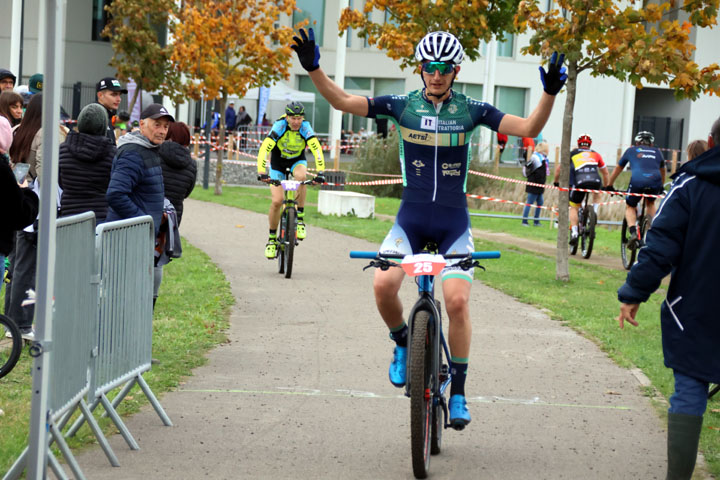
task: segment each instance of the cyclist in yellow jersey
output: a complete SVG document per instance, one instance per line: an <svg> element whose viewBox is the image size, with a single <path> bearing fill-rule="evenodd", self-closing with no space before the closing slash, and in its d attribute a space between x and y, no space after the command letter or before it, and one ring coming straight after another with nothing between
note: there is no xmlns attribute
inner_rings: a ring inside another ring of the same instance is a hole
<svg viewBox="0 0 720 480"><path fill-rule="evenodd" d="M304 106L299 102L292 102L286 106L284 115L274 123L270 132L263 142L258 153L257 164L258 180L262 181L275 180L284 180L286 168L290 169L295 180L302 181L306 180L307 162L305 158L305 149L309 147L314 156L317 173L314 179L315 183L325 183L323 172L325 168L324 159L321 146L309 122L304 119ZM281 186L271 186L271 192L272 198L269 213L269 236L264 255L269 259L275 258L277 254L277 228L281 214L283 199L283 190ZM299 189L297 194L298 212L297 238L302 241L306 236L306 228L304 222L304 207L306 192L306 188L303 184ZM270 161L268 166L268 154L270 154Z"/></svg>

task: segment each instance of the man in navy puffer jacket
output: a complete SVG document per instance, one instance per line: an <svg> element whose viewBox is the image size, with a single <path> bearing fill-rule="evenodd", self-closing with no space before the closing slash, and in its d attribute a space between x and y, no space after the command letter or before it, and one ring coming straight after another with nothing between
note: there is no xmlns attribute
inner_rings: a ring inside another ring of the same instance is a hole
<svg viewBox="0 0 720 480"><path fill-rule="evenodd" d="M618 298L622 304L618 319L621 329L626 321L637 327L635 317L640 303L646 301L667 274L671 274L670 285L661 309L662 340L665 365L674 371L675 391L671 397L668 418L668 479L690 479L694 469L704 413L706 409L709 383L720 383L720 317L718 313L717 288L720 269L720 227L716 207L720 202L720 118L713 125L708 143L713 148L684 165L675 176L673 186L655 217L647 236L646 246L639 251L638 261L628 275L626 282L618 291Z"/></svg>
<svg viewBox="0 0 720 480"><path fill-rule="evenodd" d="M118 150L113 162L112 171L107 193L108 207L107 221L130 218L149 214L153 218L156 237L159 230L163 210L164 190L161 162L157 147L165 140L169 123L175 120L161 104L152 104L141 112L140 132L132 132L121 137L118 141Z"/></svg>

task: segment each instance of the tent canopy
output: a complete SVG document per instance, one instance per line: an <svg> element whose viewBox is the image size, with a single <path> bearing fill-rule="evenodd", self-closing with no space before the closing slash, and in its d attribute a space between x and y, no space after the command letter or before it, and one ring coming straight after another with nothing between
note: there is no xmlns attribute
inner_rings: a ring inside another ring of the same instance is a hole
<svg viewBox="0 0 720 480"><path fill-rule="evenodd" d="M281 116L284 112L284 106L291 101L298 101L306 105L306 118L312 122L315 108L311 108L309 104L315 104L315 93L296 90L281 82L276 82L269 86L269 98L267 108L267 117L271 122ZM259 88L252 88L247 91L246 95L242 98L234 95L228 97L228 103L234 100L236 111L239 106L244 106L253 119L253 123L258 123L257 115Z"/></svg>

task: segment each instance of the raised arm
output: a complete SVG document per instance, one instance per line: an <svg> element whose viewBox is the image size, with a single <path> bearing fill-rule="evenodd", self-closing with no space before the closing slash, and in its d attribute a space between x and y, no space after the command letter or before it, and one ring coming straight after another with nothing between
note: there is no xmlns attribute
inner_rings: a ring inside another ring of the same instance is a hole
<svg viewBox="0 0 720 480"><path fill-rule="evenodd" d="M295 44L291 46L296 52L302 66L308 73L315 86L323 97L330 103L332 107L338 110L355 115L363 116L367 116L368 112L367 98L347 93L343 89L330 79L320 67L319 62L320 56L319 47L315 44L314 31L311 27L307 35L304 29L299 29L300 37L293 37Z"/></svg>
<svg viewBox="0 0 720 480"><path fill-rule="evenodd" d="M547 72L543 67L539 67L541 79L543 86L544 92L538 104L531 114L526 118L506 114L503 118L498 128L498 132L505 134L523 137L529 137L534 138L541 132L549 117L554 103L555 97L562 88L567 80L566 69L562 65L564 61L564 54L558 56L556 51L551 57Z"/></svg>

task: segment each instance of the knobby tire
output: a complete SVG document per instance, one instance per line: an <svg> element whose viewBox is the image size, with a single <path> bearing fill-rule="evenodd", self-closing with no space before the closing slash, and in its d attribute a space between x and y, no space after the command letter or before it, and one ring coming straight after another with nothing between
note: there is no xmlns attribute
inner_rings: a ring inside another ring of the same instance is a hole
<svg viewBox="0 0 720 480"><path fill-rule="evenodd" d="M285 271L285 247L284 243L286 234L286 215L284 210L281 216L280 227L280 233L277 239L278 243L277 247L278 273L283 274Z"/></svg>
<svg viewBox="0 0 720 480"><path fill-rule="evenodd" d="M416 478L422 479L427 477L429 470L432 409L432 384L433 380L432 367L433 342L432 333L428 329L430 321L430 314L426 311L417 311L411 324L412 328L409 373L411 408L411 444L413 471Z"/></svg>
<svg viewBox="0 0 720 480"><path fill-rule="evenodd" d="M284 255L284 260L285 278L291 278L293 265L293 259L294 249L296 241L297 230L296 209L291 207L286 209L286 226L285 230L286 234L283 240L285 250Z"/></svg>
<svg viewBox="0 0 720 480"><path fill-rule="evenodd" d="M584 216L585 226L584 224L582 239L582 254L583 258L588 259L590 258L592 252L595 236L595 229L597 222L597 215L592 206Z"/></svg>
<svg viewBox="0 0 720 480"><path fill-rule="evenodd" d="M621 231L621 256L624 268L627 270L630 270L635 261L636 253L636 248L630 248L628 244L630 237L629 227L626 219L623 219Z"/></svg>
<svg viewBox="0 0 720 480"><path fill-rule="evenodd" d="M21 355L23 341L21 335L21 333L14 321L4 315L0 315L0 379L8 374L14 367L18 361ZM6 333L10 333L10 337L6 337Z"/></svg>

